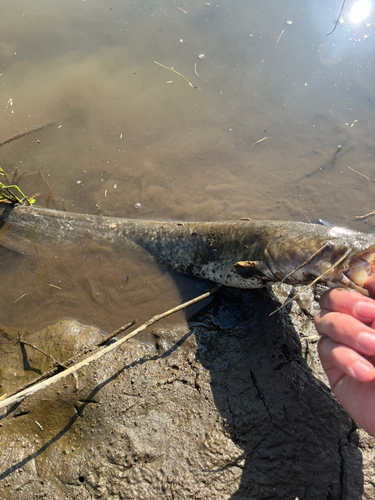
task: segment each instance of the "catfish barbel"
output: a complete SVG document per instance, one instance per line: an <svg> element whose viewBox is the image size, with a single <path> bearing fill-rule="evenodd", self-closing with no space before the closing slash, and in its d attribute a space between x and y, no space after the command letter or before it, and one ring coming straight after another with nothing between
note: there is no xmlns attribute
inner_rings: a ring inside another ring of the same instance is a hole
<svg viewBox="0 0 375 500"><path fill-rule="evenodd" d="M29 238L45 238L60 242L71 241L88 234L93 238L120 245L130 241L142 247L155 257L160 263L180 272L228 286L249 289L264 287L280 282L295 285L309 284L320 276L320 283L332 288L339 287L352 288L368 296L364 286L366 280L375 270L375 236L339 227L328 227L309 223L276 221L179 222L127 219L72 213L20 205L14 206L8 205L0 210L0 237L5 243L8 233Z"/></svg>

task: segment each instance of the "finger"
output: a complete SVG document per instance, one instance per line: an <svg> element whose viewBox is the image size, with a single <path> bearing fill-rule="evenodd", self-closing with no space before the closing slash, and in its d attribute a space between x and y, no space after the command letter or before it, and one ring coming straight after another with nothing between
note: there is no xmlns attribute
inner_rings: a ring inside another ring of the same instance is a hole
<svg viewBox="0 0 375 500"><path fill-rule="evenodd" d="M365 284L365 288L374 296L375 296L375 274L369 277Z"/></svg>
<svg viewBox="0 0 375 500"><path fill-rule="evenodd" d="M369 361L362 357L359 353L348 347L333 341L330 338L324 337L318 342L318 350L322 365L328 377L332 390L343 375L347 375L361 382L371 382L375 377L375 368Z"/></svg>
<svg viewBox="0 0 375 500"><path fill-rule="evenodd" d="M337 312L348 314L356 318L365 323L372 323L375 319L375 301L356 292L350 291L343 289L335 289L324 293L320 300L320 305L321 309L325 309Z"/></svg>
<svg viewBox="0 0 375 500"><path fill-rule="evenodd" d="M351 316L345 314L323 310L315 319L315 326L319 334L327 336L332 340L347 346L366 355L375 355L375 330L365 325L360 321Z"/></svg>

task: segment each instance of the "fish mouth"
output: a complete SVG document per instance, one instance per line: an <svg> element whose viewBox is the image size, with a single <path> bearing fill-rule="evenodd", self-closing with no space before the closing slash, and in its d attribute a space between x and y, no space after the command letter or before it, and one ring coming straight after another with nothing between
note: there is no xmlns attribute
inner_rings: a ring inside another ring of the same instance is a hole
<svg viewBox="0 0 375 500"><path fill-rule="evenodd" d="M352 288L364 295L368 295L365 285L368 279L375 274L375 245L368 249L351 257L348 264L341 270L342 276L342 280L345 286Z"/></svg>

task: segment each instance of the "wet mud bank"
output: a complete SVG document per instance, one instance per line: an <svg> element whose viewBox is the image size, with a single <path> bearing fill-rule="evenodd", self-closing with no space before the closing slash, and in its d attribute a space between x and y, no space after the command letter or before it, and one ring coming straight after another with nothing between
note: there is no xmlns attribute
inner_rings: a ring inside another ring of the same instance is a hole
<svg viewBox="0 0 375 500"><path fill-rule="evenodd" d="M277 296L284 298L291 288L243 292L232 298L226 310L225 302L188 325L173 328L153 327L154 347L132 340L82 370L3 412L0 417L0 497L7 500L68 499L231 499L352 500L373 498L373 439L356 427L328 390L316 356L316 342L302 339L314 333L311 319L296 304L269 317L278 304ZM26 347L23 351L17 343L16 331L1 329L1 393L8 392L50 366L50 359ZM101 336L95 329L69 321L64 321L30 336L27 340L50 352L55 345L54 356L68 357ZM308 306L311 313L318 306L314 303ZM237 318L231 324L227 317ZM213 321L214 316L225 321Z"/></svg>

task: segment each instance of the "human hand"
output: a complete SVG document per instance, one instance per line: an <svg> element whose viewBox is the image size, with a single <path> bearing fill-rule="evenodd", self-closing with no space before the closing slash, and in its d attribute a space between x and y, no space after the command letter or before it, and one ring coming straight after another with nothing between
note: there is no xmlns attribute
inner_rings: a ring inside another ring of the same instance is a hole
<svg viewBox="0 0 375 500"><path fill-rule="evenodd" d="M324 293L320 301L321 311L315 319L315 326L319 334L323 336L318 345L318 350L323 367L328 377L331 388L337 398L348 413L356 422L370 434L375 436L375 301L356 292L352 292L344 289L335 289ZM375 296L375 277L369 279L366 283L366 288Z"/></svg>

